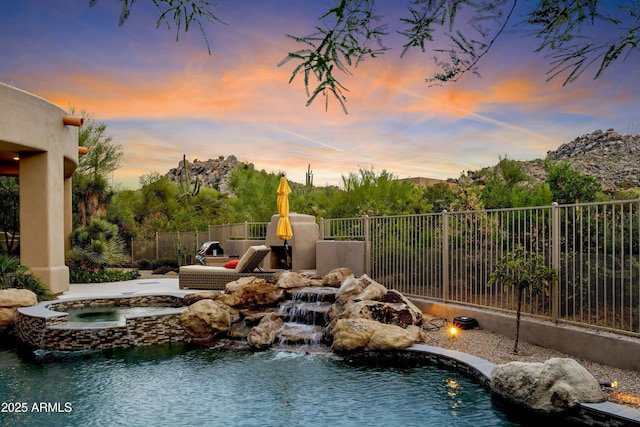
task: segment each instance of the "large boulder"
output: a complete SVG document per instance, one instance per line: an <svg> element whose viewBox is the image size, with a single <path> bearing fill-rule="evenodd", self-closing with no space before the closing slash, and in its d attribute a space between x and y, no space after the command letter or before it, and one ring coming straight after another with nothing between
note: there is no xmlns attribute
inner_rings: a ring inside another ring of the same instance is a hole
<svg viewBox="0 0 640 427"><path fill-rule="evenodd" d="M8 308L12 308L32 306L38 303L36 294L31 291L27 289L22 289L11 288L0 290L0 307Z"/></svg>
<svg viewBox="0 0 640 427"><path fill-rule="evenodd" d="M403 349L422 341L422 334L420 328L414 326L406 328L402 328L398 326L385 324L369 319L339 319L336 323L333 329L333 338L332 349L337 352L346 352L366 350L392 350Z"/></svg>
<svg viewBox="0 0 640 427"><path fill-rule="evenodd" d="M420 323L422 319L422 314L419 309L416 309L406 304L400 303L390 303L370 300L354 302L346 307L339 317L341 319L365 319L377 321L381 323L395 325L403 328L410 325L416 325Z"/></svg>
<svg viewBox="0 0 640 427"><path fill-rule="evenodd" d="M217 300L232 307L248 309L273 306L285 298L285 290L260 278L253 277L249 278L243 278L241 284L233 283L228 284L225 293L218 296Z"/></svg>
<svg viewBox="0 0 640 427"><path fill-rule="evenodd" d="M16 309L14 308L8 308L0 307L0 332L4 332L10 330L14 324L15 313Z"/></svg>
<svg viewBox="0 0 640 427"><path fill-rule="evenodd" d="M220 292L218 291L205 291L201 292L198 292L184 295L183 299L183 303L185 306L189 306L200 300L205 299L216 299Z"/></svg>
<svg viewBox="0 0 640 427"><path fill-rule="evenodd" d="M247 341L252 348L257 349L262 349L269 348L274 343L277 338L277 334L282 328L285 322L275 313L271 313L263 317L259 324L251 329L247 337Z"/></svg>
<svg viewBox="0 0 640 427"><path fill-rule="evenodd" d="M386 287L379 283L372 281L358 294L351 299L355 302L359 301L374 300L379 300L389 291Z"/></svg>
<svg viewBox="0 0 640 427"><path fill-rule="evenodd" d="M310 278L306 276L296 272L290 271L285 271L280 274L276 283L279 288L285 289L300 288L310 286L313 284Z"/></svg>
<svg viewBox="0 0 640 427"><path fill-rule="evenodd" d="M494 367L491 374L491 385L494 391L504 398L514 403L533 410L547 413L558 412L572 408L581 403L591 403L604 401L605 397L598 382L586 369L573 359L567 358L552 358L543 363L511 362Z"/></svg>
<svg viewBox="0 0 640 427"><path fill-rule="evenodd" d="M188 307L181 313L180 322L189 335L196 340L211 340L221 332L227 332L238 316L230 307L221 302L208 299L203 299L194 303Z"/></svg>
<svg viewBox="0 0 640 427"><path fill-rule="evenodd" d="M345 279L353 274L349 268L345 267L341 267L332 270L328 273L322 278L322 285L329 287L340 287L342 283Z"/></svg>
<svg viewBox="0 0 640 427"><path fill-rule="evenodd" d="M37 297L35 293L27 289L22 289L10 288L0 290L0 332L4 332L9 331L13 327L16 309L20 307L35 306L38 302Z"/></svg>

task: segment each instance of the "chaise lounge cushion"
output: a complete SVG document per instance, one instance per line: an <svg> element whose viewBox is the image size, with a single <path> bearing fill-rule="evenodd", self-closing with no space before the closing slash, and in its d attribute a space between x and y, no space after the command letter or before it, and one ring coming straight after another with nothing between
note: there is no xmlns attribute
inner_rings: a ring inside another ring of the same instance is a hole
<svg viewBox="0 0 640 427"><path fill-rule="evenodd" d="M250 246L240 259L234 270L235 272L240 273L249 273L254 271L259 265L265 257L270 250L270 248L264 245L258 246Z"/></svg>
<svg viewBox="0 0 640 427"><path fill-rule="evenodd" d="M192 265L180 267L179 276L179 285L180 289L190 288L209 289L223 289L226 284L242 277L251 276L261 277L268 279L272 278L275 272L262 272L258 267L265 257L270 252L270 248L264 245L249 247L233 269L227 268L220 266L212 266Z"/></svg>

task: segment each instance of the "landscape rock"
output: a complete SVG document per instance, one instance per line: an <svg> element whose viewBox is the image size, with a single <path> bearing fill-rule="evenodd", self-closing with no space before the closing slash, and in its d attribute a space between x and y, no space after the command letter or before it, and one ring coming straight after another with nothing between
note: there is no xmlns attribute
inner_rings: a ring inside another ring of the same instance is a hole
<svg viewBox="0 0 640 427"><path fill-rule="evenodd" d="M342 268L337 268L330 271L322 278L322 285L330 287L340 287L342 283L345 279L353 274L349 268L345 267L340 267Z"/></svg>
<svg viewBox="0 0 640 427"><path fill-rule="evenodd" d="M255 276L244 276L234 281L230 282L225 285L225 293L232 293L243 286L252 283L256 281L262 282L266 282L264 279L258 278Z"/></svg>
<svg viewBox="0 0 640 427"><path fill-rule="evenodd" d="M230 307L220 302L209 299L202 299L189 306L181 313L180 320L183 327L192 338L203 340L211 340L221 332L228 331L232 323L239 317L233 313Z"/></svg>
<svg viewBox="0 0 640 427"><path fill-rule="evenodd" d="M38 302L37 297L35 293L27 289L8 288L8 289L0 289L0 332L5 332L10 331L14 323L16 309L20 307L35 306Z"/></svg>
<svg viewBox="0 0 640 427"><path fill-rule="evenodd" d="M558 412L573 408L580 403L588 403L603 402L605 397L598 382L586 369L573 359L567 358L552 358L543 363L510 362L506 364L495 366L491 374L491 387L497 394L514 403L533 410L547 413Z"/></svg>
<svg viewBox="0 0 640 427"><path fill-rule="evenodd" d="M340 319L336 322L333 332L333 338L332 349L337 352L349 352L365 350L388 350L403 349L422 341L421 329L417 327L403 328L398 326L385 324L369 319Z"/></svg>
<svg viewBox="0 0 640 427"><path fill-rule="evenodd" d="M35 293L27 289L22 289L10 288L8 289L0 289L0 307L11 308L20 307L35 306L38 302L37 297Z"/></svg>
<svg viewBox="0 0 640 427"><path fill-rule="evenodd" d="M284 322L277 314L273 313L263 317L259 324L251 329L247 337L247 341L252 348L261 349L269 348L277 340L277 333L282 329Z"/></svg>
<svg viewBox="0 0 640 427"><path fill-rule="evenodd" d="M14 323L15 314L16 308L10 308L0 307L0 332L5 332L9 330L13 327Z"/></svg>
<svg viewBox="0 0 640 427"><path fill-rule="evenodd" d="M246 309L251 309L261 307L267 307L276 305L279 301L283 300L285 295L285 290L273 284L267 282L263 279L252 277L251 280L247 280L240 285L231 287L227 286L227 290L224 294L218 295L216 299L232 307ZM231 288L232 292L228 293Z"/></svg>
<svg viewBox="0 0 640 427"><path fill-rule="evenodd" d="M405 304L399 303L388 303L377 301L368 300L366 301L359 301L349 305L345 309L340 315L339 319L362 319L373 320L381 323L394 325L403 328L412 325L416 325L420 323L422 319L422 313Z"/></svg>
<svg viewBox="0 0 640 427"><path fill-rule="evenodd" d="M278 278L276 284L280 288L285 289L300 288L310 286L313 284L310 278L299 273L291 271L284 271Z"/></svg>
<svg viewBox="0 0 640 427"><path fill-rule="evenodd" d="M205 299L216 299L220 292L208 291L200 292L186 294L183 298L183 305L189 306L200 300Z"/></svg>
<svg viewBox="0 0 640 427"><path fill-rule="evenodd" d="M389 290L381 284L373 281L357 295L353 297L353 301L380 300Z"/></svg>

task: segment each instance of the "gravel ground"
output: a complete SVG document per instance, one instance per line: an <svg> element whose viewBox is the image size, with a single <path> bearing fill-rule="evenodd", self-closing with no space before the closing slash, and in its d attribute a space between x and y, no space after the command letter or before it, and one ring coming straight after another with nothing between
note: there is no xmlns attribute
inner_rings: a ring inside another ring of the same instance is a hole
<svg viewBox="0 0 640 427"><path fill-rule="evenodd" d="M618 381L618 386L614 389L605 389L608 400L612 402L629 406L640 409L640 372L620 369L577 358L561 352L544 348L524 342L520 340L518 344L518 355L513 354L514 339L480 329L462 330L455 339L449 336L447 326L451 326L443 319L433 318L429 324L434 326L426 331L430 339L429 345L460 351L471 354L497 364L501 364L513 361L530 362L543 362L552 357L558 357L573 358L588 370L598 382Z"/></svg>

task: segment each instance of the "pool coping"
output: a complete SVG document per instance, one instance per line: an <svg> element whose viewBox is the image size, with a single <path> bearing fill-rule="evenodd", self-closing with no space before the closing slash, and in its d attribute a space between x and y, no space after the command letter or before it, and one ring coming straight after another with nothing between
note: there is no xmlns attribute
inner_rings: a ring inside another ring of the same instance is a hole
<svg viewBox="0 0 640 427"><path fill-rule="evenodd" d="M491 371L497 365L486 360L470 354L454 350L422 344L415 344L404 350L406 351L419 354L424 353L437 357L441 361L443 360L454 361L456 365L463 365L473 370L475 374L471 373L475 378L488 385L490 384ZM579 403L580 412L582 412L590 418L595 417L599 419L608 418L615 420L613 424L606 423L598 424L593 423L588 425L597 425L610 426L608 425L640 426L640 410L612 402L607 401L599 403ZM582 419L577 417L576 422ZM591 419L592 423L597 420Z"/></svg>
<svg viewBox="0 0 640 427"><path fill-rule="evenodd" d="M47 308L50 306L55 304L70 303L77 301L82 301L90 299L115 299L130 298L150 296L168 296L173 297L182 298L188 293L180 292L123 292L119 294L94 296L81 296L69 298L64 298L46 301L43 301L33 306L19 307L17 311L25 315L47 319L64 316L68 313L65 312L57 311ZM139 315L129 315L132 317L139 317L145 315ZM158 307L159 311L163 309L168 309L165 307Z"/></svg>

